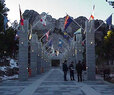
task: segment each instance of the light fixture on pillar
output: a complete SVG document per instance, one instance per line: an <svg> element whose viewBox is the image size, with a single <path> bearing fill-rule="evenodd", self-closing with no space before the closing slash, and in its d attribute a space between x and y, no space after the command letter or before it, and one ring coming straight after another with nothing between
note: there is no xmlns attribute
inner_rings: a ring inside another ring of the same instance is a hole
<svg viewBox="0 0 114 95"><path fill-rule="evenodd" d="M93 43L94 42L91 42L91 46Z"/></svg>
<svg viewBox="0 0 114 95"><path fill-rule="evenodd" d="M23 45L23 42L20 43Z"/></svg>
<svg viewBox="0 0 114 95"><path fill-rule="evenodd" d="M39 54L38 55L39 57Z"/></svg>
<svg viewBox="0 0 114 95"><path fill-rule="evenodd" d="M78 51L81 52L81 50Z"/></svg>
<svg viewBox="0 0 114 95"><path fill-rule="evenodd" d="M31 51L34 52L34 50Z"/></svg>
<svg viewBox="0 0 114 95"><path fill-rule="evenodd" d="M6 51L4 51L4 54L6 54Z"/></svg>
<svg viewBox="0 0 114 95"><path fill-rule="evenodd" d="M74 57L74 54L73 55Z"/></svg>

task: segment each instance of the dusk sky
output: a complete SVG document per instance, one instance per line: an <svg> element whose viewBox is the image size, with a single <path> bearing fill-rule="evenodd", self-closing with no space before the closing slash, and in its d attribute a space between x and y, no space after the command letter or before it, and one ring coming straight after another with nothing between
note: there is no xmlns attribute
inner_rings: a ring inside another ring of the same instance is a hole
<svg viewBox="0 0 114 95"><path fill-rule="evenodd" d="M19 21L19 3L21 7L21 11L23 12L27 9L32 10L34 10L41 14L43 12L49 12L49 15L52 15L52 17L57 19L61 17L64 17L66 14L67 13L74 18L76 18L80 16L84 16L88 18L89 18L92 12L92 8L95 3L95 19L100 19L105 21L110 15L112 13L114 13L114 7L113 9L105 0L6 0L6 7L7 7L11 10L8 13L8 18L12 23L15 20ZM114 14L113 14L112 18L114 19ZM113 25L114 24L114 20L113 21Z"/></svg>

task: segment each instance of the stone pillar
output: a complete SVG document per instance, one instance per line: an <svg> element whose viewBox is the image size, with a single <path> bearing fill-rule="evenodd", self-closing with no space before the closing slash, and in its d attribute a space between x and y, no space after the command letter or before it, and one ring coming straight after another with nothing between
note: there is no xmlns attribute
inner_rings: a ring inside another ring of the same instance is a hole
<svg viewBox="0 0 114 95"><path fill-rule="evenodd" d="M28 20L24 20L24 26L21 26L20 36L19 34L20 37L19 40L19 80L22 80L23 81L28 79Z"/></svg>
<svg viewBox="0 0 114 95"><path fill-rule="evenodd" d="M88 69L87 70L87 74L88 80L95 80L95 37L94 33L95 35L94 30L94 21L88 22L87 20L86 23L86 28L85 26L86 32L86 62Z"/></svg>
<svg viewBox="0 0 114 95"><path fill-rule="evenodd" d="M81 63L83 59L82 48L82 34L80 33L81 34L76 34L76 62L77 64L80 59Z"/></svg>
<svg viewBox="0 0 114 95"><path fill-rule="evenodd" d="M42 43L38 42L38 50L37 55L38 53L37 60L37 72L38 74L41 73L41 44Z"/></svg>
<svg viewBox="0 0 114 95"><path fill-rule="evenodd" d="M37 46L37 42L35 41L38 41L37 36L36 34L32 34L31 45L31 51L29 52L31 52L30 56L31 60L30 59L31 63L30 65L31 69L31 76L35 76L37 73L37 54L38 50L37 52L38 47Z"/></svg>

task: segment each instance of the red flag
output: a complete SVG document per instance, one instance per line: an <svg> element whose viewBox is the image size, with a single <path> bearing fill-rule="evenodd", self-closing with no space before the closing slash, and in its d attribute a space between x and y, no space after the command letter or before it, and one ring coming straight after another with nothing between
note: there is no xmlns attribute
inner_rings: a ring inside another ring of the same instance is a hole
<svg viewBox="0 0 114 95"><path fill-rule="evenodd" d="M24 24L24 20L22 14L20 7L20 6L19 4L19 8L20 16L20 22L23 27Z"/></svg>
<svg viewBox="0 0 114 95"><path fill-rule="evenodd" d="M46 41L48 41L49 34L49 30L45 35L46 35Z"/></svg>
<svg viewBox="0 0 114 95"><path fill-rule="evenodd" d="M93 7L93 11L89 19L89 21L94 19L94 14L95 4Z"/></svg>

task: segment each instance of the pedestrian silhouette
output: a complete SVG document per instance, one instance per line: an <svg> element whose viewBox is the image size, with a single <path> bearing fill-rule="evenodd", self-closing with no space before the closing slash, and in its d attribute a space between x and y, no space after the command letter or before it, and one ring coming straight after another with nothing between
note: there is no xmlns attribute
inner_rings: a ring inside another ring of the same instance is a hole
<svg viewBox="0 0 114 95"><path fill-rule="evenodd" d="M67 64L67 60L65 60L63 64L63 68L64 76L64 81L67 81L67 73L68 69Z"/></svg>
<svg viewBox="0 0 114 95"><path fill-rule="evenodd" d="M75 80L74 77L74 62L72 61L69 66L70 74L70 78L71 80Z"/></svg>
<svg viewBox="0 0 114 95"><path fill-rule="evenodd" d="M82 73L83 67L80 60L79 60L77 65L76 66L77 75L78 79L78 83L80 80L82 83Z"/></svg>

